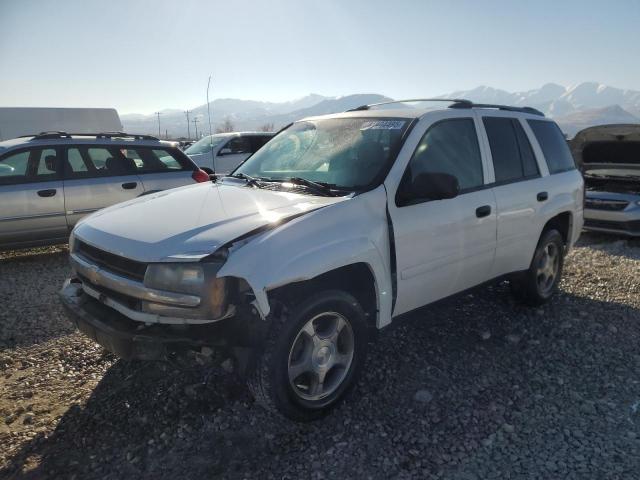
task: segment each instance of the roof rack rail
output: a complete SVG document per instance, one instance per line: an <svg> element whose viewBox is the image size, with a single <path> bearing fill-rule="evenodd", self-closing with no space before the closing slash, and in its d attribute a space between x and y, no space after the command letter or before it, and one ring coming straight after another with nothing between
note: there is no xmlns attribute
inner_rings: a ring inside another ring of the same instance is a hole
<svg viewBox="0 0 640 480"><path fill-rule="evenodd" d="M394 100L370 104L360 106L347 110L347 112L360 111L364 111L368 110L372 107L376 107L378 106L399 103L405 103L428 102L439 102L468 103L472 103L468 100L462 99L435 98L418 98L414 99Z"/></svg>
<svg viewBox="0 0 640 480"><path fill-rule="evenodd" d="M67 138L71 138L71 134L63 131L44 131L46 132L41 132L37 134L25 135L18 138L32 137L35 139L44 139Z"/></svg>
<svg viewBox="0 0 640 480"><path fill-rule="evenodd" d="M505 105L495 104L477 104L466 100L463 102L459 102L451 104L448 108L455 108L459 109L468 108L488 108L501 110L508 111L527 113L544 117L544 113L534 108L530 107L518 107Z"/></svg>
<svg viewBox="0 0 640 480"><path fill-rule="evenodd" d="M71 138L74 136L78 137L79 136L94 137L98 139L125 138L132 138L136 140L148 140L159 141L158 137L144 134L129 134L122 132L111 132L89 133L69 133L62 131L49 131L45 132L42 132L35 135L25 135L19 138L32 137L33 140L51 139L62 138Z"/></svg>
<svg viewBox="0 0 640 480"><path fill-rule="evenodd" d="M129 134L122 132L100 132L102 133L95 134L96 138L133 138L137 140L151 140L160 141L157 137L151 135L143 134Z"/></svg>

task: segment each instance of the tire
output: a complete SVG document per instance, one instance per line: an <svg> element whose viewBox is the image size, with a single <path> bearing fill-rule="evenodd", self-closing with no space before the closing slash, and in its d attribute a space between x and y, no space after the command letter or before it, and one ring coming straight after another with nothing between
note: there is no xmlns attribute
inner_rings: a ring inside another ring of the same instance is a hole
<svg viewBox="0 0 640 480"><path fill-rule="evenodd" d="M285 304L278 316L274 317L261 354L248 378L248 387L258 402L268 410L275 411L294 421L310 421L320 418L341 401L357 381L365 361L368 339L368 330L363 309L353 296L343 291L329 290L318 293L290 308Z"/></svg>
<svg viewBox="0 0 640 480"><path fill-rule="evenodd" d="M546 303L556 291L562 275L565 249L563 237L558 230L550 229L543 232L537 246L532 260L529 269L513 276L510 283L512 292L517 299L526 304L536 306Z"/></svg>

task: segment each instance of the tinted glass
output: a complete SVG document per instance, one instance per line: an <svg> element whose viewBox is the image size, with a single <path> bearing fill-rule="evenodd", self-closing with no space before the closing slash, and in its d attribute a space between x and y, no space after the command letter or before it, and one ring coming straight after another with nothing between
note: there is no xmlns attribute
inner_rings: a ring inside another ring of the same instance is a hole
<svg viewBox="0 0 640 480"><path fill-rule="evenodd" d="M11 154L1 160L0 161L0 183L12 183L25 181L29 159L30 151L24 151L15 154Z"/></svg>
<svg viewBox="0 0 640 480"><path fill-rule="evenodd" d="M539 175L539 171L536 159L532 148L528 138L522 126L518 120L513 120L513 125L515 129L518 142L521 158L524 177L531 177Z"/></svg>
<svg viewBox="0 0 640 480"><path fill-rule="evenodd" d="M336 118L330 119L297 122L271 139L267 144L234 171L254 177L260 177L275 180L286 180L292 177L299 177L309 180L325 183L346 189L355 190L366 187L379 180L394 159L400 144L403 134L410 122L406 119L388 118Z"/></svg>
<svg viewBox="0 0 640 480"><path fill-rule="evenodd" d="M575 169L575 163L566 141L560 129L554 122L539 120L527 120L542 150L549 169L550 173L557 173Z"/></svg>
<svg viewBox="0 0 640 480"><path fill-rule="evenodd" d="M419 174L428 173L446 173L455 176L458 180L461 190L474 188L483 185L482 161L475 126L472 119L452 119L440 122L430 127L421 140L410 161L404 181L413 181Z"/></svg>
<svg viewBox="0 0 640 480"><path fill-rule="evenodd" d="M227 148L230 149L232 154L238 154L251 153L251 143L248 137L244 136L242 137L238 137L234 138L227 143L223 148Z"/></svg>
<svg viewBox="0 0 640 480"><path fill-rule="evenodd" d="M495 181L498 183L511 181L519 179L523 177L523 171L519 148L513 123L511 118L483 117L483 121L489 141L492 156L495 175Z"/></svg>
<svg viewBox="0 0 640 480"><path fill-rule="evenodd" d="M172 170L182 170L185 168L182 164L183 160L170 150L145 148L132 148L128 147L120 149L120 153L125 157L125 163L134 167L140 173L162 172Z"/></svg>

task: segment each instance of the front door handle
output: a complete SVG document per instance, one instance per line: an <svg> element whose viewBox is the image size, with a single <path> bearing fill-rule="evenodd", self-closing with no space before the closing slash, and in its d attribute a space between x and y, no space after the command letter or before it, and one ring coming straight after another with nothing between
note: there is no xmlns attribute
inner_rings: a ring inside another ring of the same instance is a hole
<svg viewBox="0 0 640 480"><path fill-rule="evenodd" d="M539 192L537 195L537 200L540 202L546 201L548 198L548 192Z"/></svg>
<svg viewBox="0 0 640 480"><path fill-rule="evenodd" d="M135 189L137 186L137 182L128 182L122 184L122 188L126 190Z"/></svg>
<svg viewBox="0 0 640 480"><path fill-rule="evenodd" d="M478 207L476 210L476 215L478 218L482 218L490 215L491 211L491 206L489 205L483 205L485 206Z"/></svg>
<svg viewBox="0 0 640 480"><path fill-rule="evenodd" d="M38 196L43 197L52 197L56 195L57 190L55 189L44 189L46 190L41 190L37 192Z"/></svg>

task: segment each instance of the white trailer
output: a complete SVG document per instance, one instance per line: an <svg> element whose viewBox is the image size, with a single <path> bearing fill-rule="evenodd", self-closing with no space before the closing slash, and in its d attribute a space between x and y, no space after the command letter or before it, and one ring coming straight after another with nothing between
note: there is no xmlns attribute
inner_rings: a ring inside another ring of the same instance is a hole
<svg viewBox="0 0 640 480"><path fill-rule="evenodd" d="M62 131L70 133L93 133L122 131L123 127L116 109L110 108L54 108L0 107L0 141L27 135L48 131Z"/></svg>

